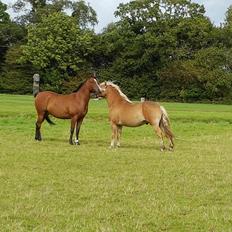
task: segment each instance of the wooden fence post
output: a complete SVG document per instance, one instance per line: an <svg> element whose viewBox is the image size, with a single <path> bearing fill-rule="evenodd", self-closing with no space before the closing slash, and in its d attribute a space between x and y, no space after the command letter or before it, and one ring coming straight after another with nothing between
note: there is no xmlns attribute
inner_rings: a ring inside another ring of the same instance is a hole
<svg viewBox="0 0 232 232"><path fill-rule="evenodd" d="M39 92L40 88L40 78L39 74L34 74L33 77L33 96L36 97L36 96Z"/></svg>

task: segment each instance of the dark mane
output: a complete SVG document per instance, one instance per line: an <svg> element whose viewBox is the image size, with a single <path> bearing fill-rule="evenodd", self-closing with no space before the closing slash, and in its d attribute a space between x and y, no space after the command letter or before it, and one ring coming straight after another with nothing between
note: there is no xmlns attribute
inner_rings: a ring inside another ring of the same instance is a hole
<svg viewBox="0 0 232 232"><path fill-rule="evenodd" d="M83 85L85 84L86 80L80 84L73 92L78 92Z"/></svg>

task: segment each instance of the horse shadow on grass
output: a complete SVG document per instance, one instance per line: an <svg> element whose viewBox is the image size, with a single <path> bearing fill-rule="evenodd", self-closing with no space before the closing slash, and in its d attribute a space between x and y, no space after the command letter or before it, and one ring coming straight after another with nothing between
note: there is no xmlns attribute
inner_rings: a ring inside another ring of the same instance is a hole
<svg viewBox="0 0 232 232"><path fill-rule="evenodd" d="M122 143L120 147L116 148L110 148L110 142L103 139L90 139L88 140L84 139L80 139L80 146L95 146L103 148L108 148L113 150L113 149L117 150L130 149L147 150L151 150L158 151L159 149L159 145L155 143L153 144L138 144ZM46 138L41 142L46 141L53 142L57 142L68 145L68 140L63 138ZM74 147L78 145L73 145Z"/></svg>
<svg viewBox="0 0 232 232"><path fill-rule="evenodd" d="M80 145L95 145L99 147L100 146L107 146L108 143L104 140L99 139L93 140L95 139L88 140L84 139L80 139L80 141L79 139ZM60 143L69 145L69 141L67 139L61 138L55 138L49 137L51 138L46 138L41 141L44 142L42 141L47 142L45 141L53 142L58 142ZM73 146L75 146L74 144Z"/></svg>
<svg viewBox="0 0 232 232"><path fill-rule="evenodd" d="M97 140L91 139L93 140L85 140L80 144L91 145L96 145L97 147L108 148L114 150L132 149L141 150L152 150L157 151L155 150L160 150L159 145L154 143L154 144L138 144L130 143L132 144L125 142L126 143L121 143L121 146L119 147L114 148L110 148L110 142L102 139L95 139Z"/></svg>
<svg viewBox="0 0 232 232"><path fill-rule="evenodd" d="M43 142L44 141L55 142L68 143L68 140L67 139L59 138L46 138L41 141Z"/></svg>

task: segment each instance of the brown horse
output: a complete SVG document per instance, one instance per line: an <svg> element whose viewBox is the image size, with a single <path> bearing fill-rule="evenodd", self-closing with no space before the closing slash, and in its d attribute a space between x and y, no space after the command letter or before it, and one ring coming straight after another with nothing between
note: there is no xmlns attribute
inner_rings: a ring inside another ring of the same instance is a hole
<svg viewBox="0 0 232 232"><path fill-rule="evenodd" d="M35 101L35 105L37 112L37 117L35 137L36 140L42 140L40 131L41 125L45 118L49 124L55 124L49 119L48 115L50 114L57 118L64 119L71 119L71 125L69 142L72 146L73 142L73 134L76 126L76 137L75 144L79 145L79 135L80 127L84 118L87 113L88 109L88 103L90 99L91 93L95 93L99 94L101 91L100 87L94 77L91 77L84 82L78 87L77 91L73 93L68 95L64 95L58 94L54 92L48 91L41 92L36 96Z"/></svg>
<svg viewBox="0 0 232 232"><path fill-rule="evenodd" d="M153 127L157 134L160 138L161 142L161 152L165 149L163 138L165 137L170 141L169 148L171 151L174 147L174 143L173 140L174 136L170 129L170 124L168 116L165 109L157 103L151 101L147 101L140 103L133 103L129 100L125 94L123 94L119 87L111 82L105 82L100 84L102 91L101 96L106 98L108 104L109 110L109 117L112 129L112 138L110 147L120 146L120 138L123 126L132 127L136 127L140 126L144 124L149 124Z"/></svg>

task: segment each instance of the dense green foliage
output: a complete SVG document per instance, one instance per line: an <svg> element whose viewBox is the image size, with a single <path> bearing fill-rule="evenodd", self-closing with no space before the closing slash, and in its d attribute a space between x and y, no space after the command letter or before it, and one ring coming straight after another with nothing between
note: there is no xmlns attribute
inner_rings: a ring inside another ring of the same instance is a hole
<svg viewBox="0 0 232 232"><path fill-rule="evenodd" d="M23 47L23 52L22 61L29 61L37 68L43 70L40 74L44 77L44 81L51 86L58 92L62 87L63 82L60 76L62 76L63 80L75 75L83 68L88 69L88 58L90 53L91 55L93 48L93 36L91 31L83 31L78 27L74 18L61 13L54 13L45 18L43 18L41 22L34 25L29 26L28 33L28 43Z"/></svg>
<svg viewBox="0 0 232 232"><path fill-rule="evenodd" d="M117 23L111 23L99 34L94 33L93 28L97 21L97 15L93 8L83 0L78 1L74 3L68 0L56 1L36 0L18 0L13 7L16 12L26 8L29 4L30 10L16 18L16 22L12 22L6 12L5 4L0 4L0 23L1 27L0 40L0 51L2 55L0 59L0 92L25 93L30 89L29 82L33 72L39 72L43 80L43 89L50 89L61 92L70 92L84 78L82 74L96 70L100 80L114 80L120 85L129 97L136 98L145 97L155 99L163 99L179 101L231 101L232 79L232 5L228 9L225 16L225 22L220 27L216 27L205 15L204 6L194 3L189 0L137 0L124 4L119 4L115 14L118 18ZM13 60L15 54L15 66L8 62ZM11 52L18 48L18 53Z"/></svg>
<svg viewBox="0 0 232 232"><path fill-rule="evenodd" d="M83 123L80 133L80 146L70 146L68 143L70 120L56 120L56 125L51 127L45 121L42 127L43 142L34 142L34 131L35 113L32 96L6 95L0 95L0 153L0 187L0 227L2 231L79 231L83 232L96 231L145 231L189 231L193 232L206 231L230 231L232 227L231 215L232 189L232 180L231 176L232 162L231 152L232 148L232 107L227 105L168 103L164 103L171 119L171 125L176 137L176 148L174 152L160 152L158 139L149 125L136 128L123 128L121 148L113 150L109 149L111 131L107 116L108 112L106 101L90 101L89 111Z"/></svg>
<svg viewBox="0 0 232 232"><path fill-rule="evenodd" d="M121 4L115 14L121 18L116 25L110 25L101 36L101 44L100 49L107 46L110 50L105 51L105 62L110 62L107 69L103 66L102 74L104 77L111 76L118 81L131 97L138 97L143 95L149 98L159 98L188 101L189 100L220 100L230 96L227 90L232 88L230 79L232 79L231 70L230 59L226 59L230 54L218 38L218 34L223 33L224 28L215 28L209 20L204 15L204 8L194 3L187 1L179 1L180 5L175 1L146 1L133 1L127 4ZM225 92L222 91L226 85Z"/></svg>

